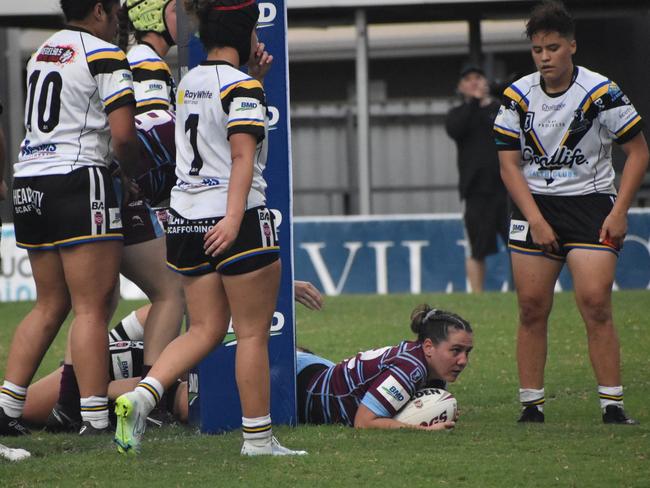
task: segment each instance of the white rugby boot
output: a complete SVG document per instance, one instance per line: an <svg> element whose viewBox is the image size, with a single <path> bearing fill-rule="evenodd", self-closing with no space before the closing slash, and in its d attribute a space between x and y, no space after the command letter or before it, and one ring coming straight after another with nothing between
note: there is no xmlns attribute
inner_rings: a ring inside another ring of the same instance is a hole
<svg viewBox="0 0 650 488"><path fill-rule="evenodd" d="M241 455L246 456L270 455L273 456L300 456L309 454L303 450L292 450L281 445L274 435L271 439L260 442L257 440L244 440L241 451Z"/></svg>

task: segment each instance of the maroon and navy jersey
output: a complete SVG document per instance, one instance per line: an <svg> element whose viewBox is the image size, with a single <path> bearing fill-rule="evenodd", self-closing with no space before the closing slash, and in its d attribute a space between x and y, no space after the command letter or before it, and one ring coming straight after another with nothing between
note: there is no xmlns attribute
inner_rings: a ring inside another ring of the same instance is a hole
<svg viewBox="0 0 650 488"><path fill-rule="evenodd" d="M161 110L151 110L136 116L135 120L140 149L140 157L136 169L136 181L148 203L155 206L159 204L170 197L171 188L176 184L175 165L176 152L175 139L175 117L173 111Z"/></svg>
<svg viewBox="0 0 650 488"><path fill-rule="evenodd" d="M427 367L421 342L404 341L397 346L392 346L361 352L356 355L322 371L314 376L308 385L305 417L308 423L340 423L352 426L358 408L361 403L380 417L393 417L427 381Z"/></svg>

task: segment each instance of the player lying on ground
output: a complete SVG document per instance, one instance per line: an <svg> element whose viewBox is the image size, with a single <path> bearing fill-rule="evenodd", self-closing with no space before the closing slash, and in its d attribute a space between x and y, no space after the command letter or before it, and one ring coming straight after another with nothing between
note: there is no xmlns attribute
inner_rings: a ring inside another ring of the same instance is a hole
<svg viewBox="0 0 650 488"><path fill-rule="evenodd" d="M79 406L79 391L74 375L66 375L65 368L71 365L63 363L64 365L28 387L28 393L22 418L23 422L33 427L45 426L46 430L52 432L74 432L80 429ZM131 313L109 332L109 363L108 368L110 379L108 390L108 397L111 402L121 394L134 388L143 373L144 355L144 334L146 319L152 305L146 305ZM179 381L168 394L164 406L167 411L173 414L176 419L183 422L187 419L187 383Z"/></svg>
<svg viewBox="0 0 650 488"><path fill-rule="evenodd" d="M407 427L426 430L440 430L453 428L455 424L453 420L428 426L414 426L403 423L393 418L417 391L427 386L441 386L448 382L454 382L467 365L470 351L473 347L473 332L469 323L457 315L432 308L428 305L420 305L411 312L411 330L418 335L415 341L404 341L397 345L362 352L337 364L307 352L299 351L297 357L298 418L300 423L327 424L339 423L360 428L373 428L390 429Z"/></svg>
<svg viewBox="0 0 650 488"><path fill-rule="evenodd" d="M33 384L29 387L22 420L31 426L44 426L49 432L70 432L79 431L80 426L79 409L79 391L73 374L71 365L64 362L63 366ZM109 332L109 373L111 381L108 390L109 400L113 401L120 395L133 389L140 380L143 372L144 332L146 328L147 318L151 305L145 305L122 319L118 325ZM180 422L186 422L188 413L187 383L179 380L173 387L173 391L166 392L162 408ZM294 294L296 301L313 310L321 310L323 303L322 295L310 282L294 281Z"/></svg>

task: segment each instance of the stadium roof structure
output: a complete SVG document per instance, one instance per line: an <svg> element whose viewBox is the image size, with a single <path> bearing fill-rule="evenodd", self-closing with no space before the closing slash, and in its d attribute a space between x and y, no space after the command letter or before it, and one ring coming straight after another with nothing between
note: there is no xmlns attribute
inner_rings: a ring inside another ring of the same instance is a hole
<svg viewBox="0 0 650 488"><path fill-rule="evenodd" d="M368 23L416 22L442 20L466 20L471 18L492 19L502 19L524 17L538 0L287 0L289 15L289 21L292 26L349 24L354 22L355 10L365 9ZM56 28L62 23L58 0L41 0L15 1L3 0L0 4L0 27L19 27ZM632 12L647 12L650 8L649 2L645 0L563 0L575 17L594 17L628 15Z"/></svg>
<svg viewBox="0 0 650 488"><path fill-rule="evenodd" d="M526 17L530 10L540 0L288 0L289 20L292 26L301 25L317 25L343 23L349 23L357 9L365 9L368 23L417 22L439 20L464 20L472 18L489 19L502 19ZM650 2L643 0L564 0L565 4L574 16L578 18L628 15L632 12L649 12Z"/></svg>

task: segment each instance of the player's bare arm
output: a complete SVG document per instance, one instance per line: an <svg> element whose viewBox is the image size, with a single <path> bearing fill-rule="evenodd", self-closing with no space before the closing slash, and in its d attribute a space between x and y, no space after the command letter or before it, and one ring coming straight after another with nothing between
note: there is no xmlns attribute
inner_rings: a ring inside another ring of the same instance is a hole
<svg viewBox="0 0 650 488"><path fill-rule="evenodd" d="M519 161L521 157L520 150L514 151L499 151L500 169L502 179L514 202L526 218L530 225L530 230L533 242L547 252L558 252L559 248L556 233L544 218L534 200L523 175L519 167Z"/></svg>
<svg viewBox="0 0 650 488"><path fill-rule="evenodd" d="M627 213L632 203L634 197L642 182L648 167L649 153L646 140L642 131L629 141L621 146L627 157L621 179L620 188L616 202L612 210L603 223L600 235L600 242L608 241L617 246L621 247L627 231Z"/></svg>

